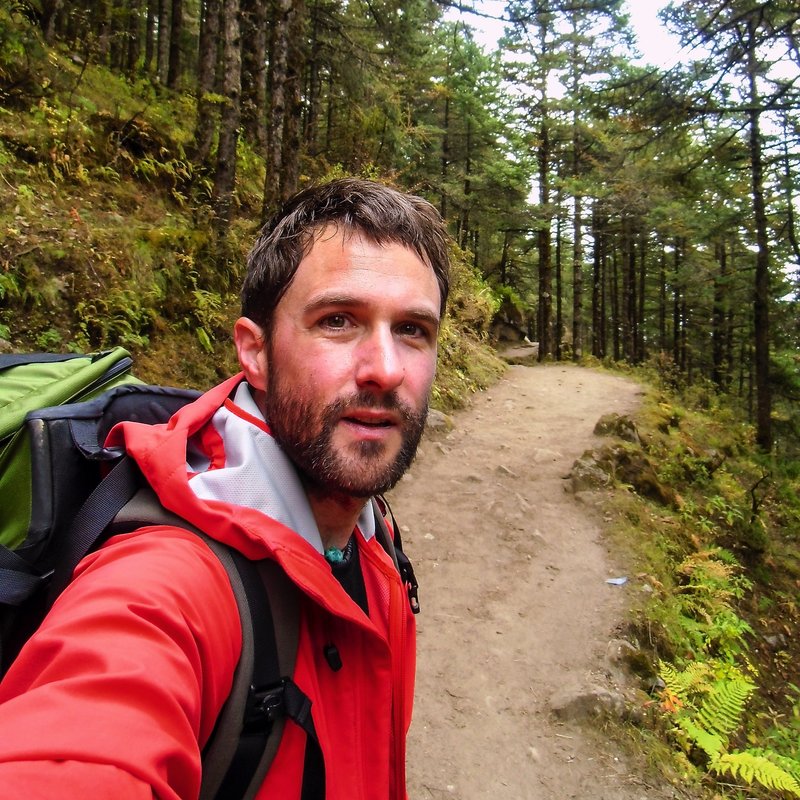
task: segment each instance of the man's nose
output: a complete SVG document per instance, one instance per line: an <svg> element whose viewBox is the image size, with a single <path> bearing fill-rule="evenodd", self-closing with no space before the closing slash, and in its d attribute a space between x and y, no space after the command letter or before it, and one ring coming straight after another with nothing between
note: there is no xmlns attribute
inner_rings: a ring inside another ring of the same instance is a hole
<svg viewBox="0 0 800 800"><path fill-rule="evenodd" d="M405 376L405 369L401 356L398 343L390 330L378 329L370 332L369 336L362 340L358 349L356 372L356 381L359 388L371 388L383 391L390 391L398 387L402 382Z"/></svg>

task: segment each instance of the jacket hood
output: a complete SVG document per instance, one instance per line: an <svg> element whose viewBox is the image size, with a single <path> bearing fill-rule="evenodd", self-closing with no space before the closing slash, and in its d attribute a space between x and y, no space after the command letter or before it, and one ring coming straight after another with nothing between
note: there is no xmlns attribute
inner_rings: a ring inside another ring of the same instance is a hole
<svg viewBox="0 0 800 800"><path fill-rule="evenodd" d="M334 580L325 561L318 556L323 552L320 535L297 471L272 436L242 374L238 374L179 410L166 425L148 425L124 421L112 430L106 444L123 448L133 457L164 506L219 541L237 549L250 559L273 558L308 586L309 572L325 574L325 585ZM365 540L374 536L375 523L370 504L366 504L357 525Z"/></svg>

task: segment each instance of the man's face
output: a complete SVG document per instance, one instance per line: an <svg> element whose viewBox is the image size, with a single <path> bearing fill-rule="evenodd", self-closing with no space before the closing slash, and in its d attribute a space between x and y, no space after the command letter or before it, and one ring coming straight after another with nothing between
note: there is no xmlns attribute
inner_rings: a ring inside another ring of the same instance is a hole
<svg viewBox="0 0 800 800"><path fill-rule="evenodd" d="M299 266L291 285L277 307L266 351L268 380L264 410L273 435L297 466L312 490L363 497L384 491L394 485L411 463L424 427L428 397L435 373L440 294L434 272L411 250L398 244L377 245L357 233L345 234L330 227L323 232Z"/></svg>

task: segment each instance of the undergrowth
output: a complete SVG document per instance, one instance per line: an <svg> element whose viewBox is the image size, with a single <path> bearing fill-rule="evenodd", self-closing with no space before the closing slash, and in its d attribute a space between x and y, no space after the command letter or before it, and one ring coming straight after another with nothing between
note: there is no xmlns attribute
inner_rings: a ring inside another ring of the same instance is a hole
<svg viewBox="0 0 800 800"><path fill-rule="evenodd" d="M14 35L0 39L0 350L92 351L122 344L134 354L136 375L151 382L207 388L237 369L230 332L239 308L238 292L247 251L258 233L265 164L243 140L239 142L235 216L223 241L215 234L211 204L212 180L206 168L190 159L195 108L192 96L158 89L146 80L130 80L71 51L45 48L34 26L2 7L0 11L0 34L13 28ZM462 405L470 393L489 384L504 368L485 343L488 324L495 307L490 291L469 265L466 256L455 248L450 313L442 328L440 368L431 402L444 411ZM366 164L363 177L381 178L372 165Z"/></svg>
<svg viewBox="0 0 800 800"><path fill-rule="evenodd" d="M800 464L754 454L752 429L707 385L679 392L661 382L658 375L644 375L651 388L636 420L642 449L674 503L662 506L621 488L611 500L618 542L630 549L642 591L632 631L650 662L642 672L649 695L643 703L650 731L672 746L672 773L699 790L705 786L717 798L800 798L800 701L796 665L800 659L800 642L797 635L800 618Z"/></svg>

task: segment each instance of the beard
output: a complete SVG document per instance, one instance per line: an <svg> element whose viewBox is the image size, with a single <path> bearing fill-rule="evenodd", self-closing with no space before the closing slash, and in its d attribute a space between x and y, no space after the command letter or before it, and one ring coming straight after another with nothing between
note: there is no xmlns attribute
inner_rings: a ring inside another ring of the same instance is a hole
<svg viewBox="0 0 800 800"><path fill-rule="evenodd" d="M355 497L364 498L385 492L393 487L413 462L424 428L428 410L427 402L418 411L403 403L393 391L379 397L369 392L358 392L348 397L338 399L320 409L314 402L302 399L298 394L283 386L274 374L270 374L265 406L266 418L273 437L296 466L308 488L329 493L339 493ZM387 444L379 441L360 441L338 448L332 443L336 427L347 408L367 408L391 411L400 418L401 446L394 458L387 456Z"/></svg>

